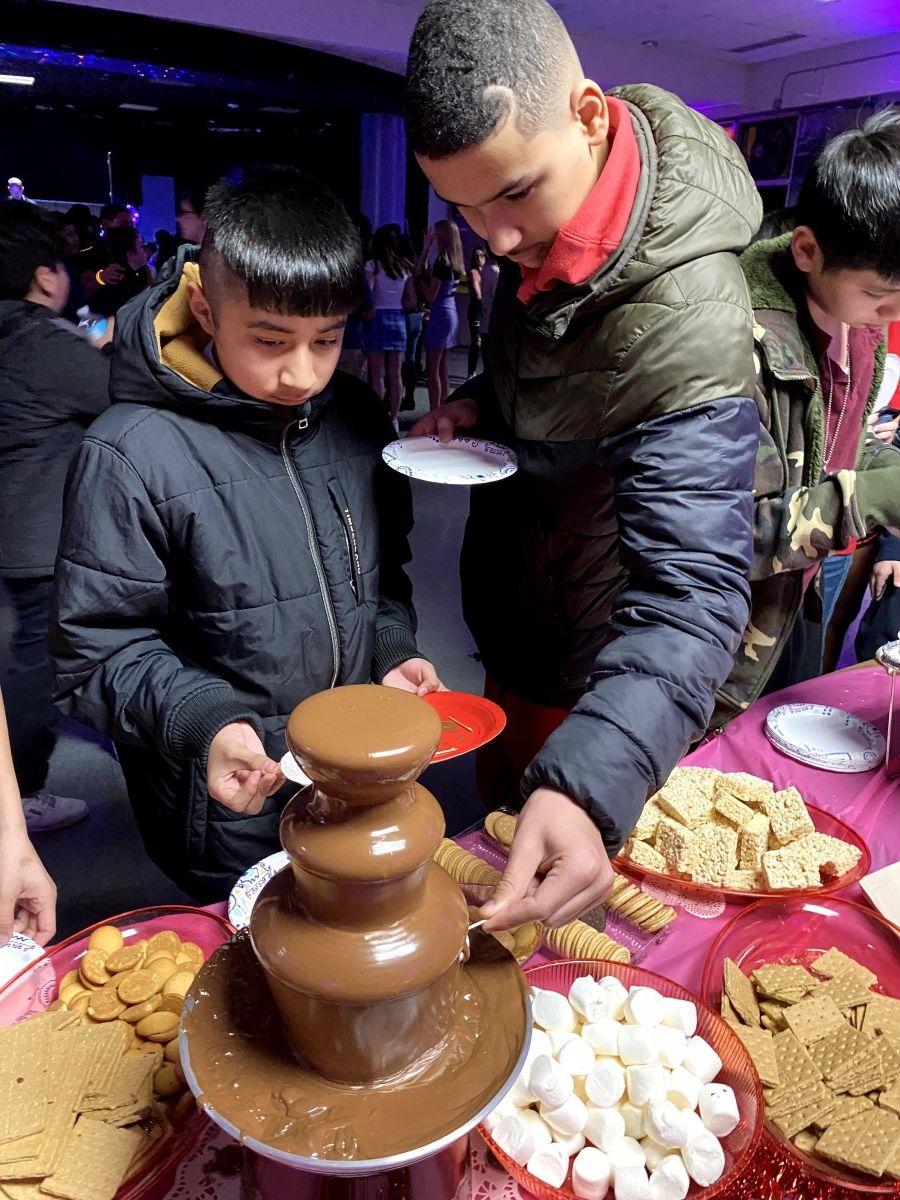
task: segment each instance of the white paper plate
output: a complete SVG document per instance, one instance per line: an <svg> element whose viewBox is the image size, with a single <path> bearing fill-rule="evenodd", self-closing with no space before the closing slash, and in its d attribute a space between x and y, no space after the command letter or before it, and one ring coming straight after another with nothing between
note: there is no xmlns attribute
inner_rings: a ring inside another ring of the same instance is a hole
<svg viewBox="0 0 900 1200"><path fill-rule="evenodd" d="M458 437L445 444L434 436L401 439L391 443L383 449L382 456L386 463L401 474L423 481L446 484L471 485L494 482L508 477L515 473L518 465L516 456L510 448L500 444L472 438Z"/></svg>
<svg viewBox="0 0 900 1200"><path fill-rule="evenodd" d="M0 988L4 985L30 963L44 954L44 950L31 939L19 933L14 933L8 943L0 948Z"/></svg>
<svg viewBox="0 0 900 1200"><path fill-rule="evenodd" d="M844 773L854 773L872 770L884 760L886 749L885 739L878 729L843 710L821 705L796 703L781 706L771 711L766 719L765 732L769 739L781 752L801 762L824 769Z"/></svg>
<svg viewBox="0 0 900 1200"><path fill-rule="evenodd" d="M248 926L252 909L258 895L268 881L288 865L290 860L286 852L281 850L265 858L245 872L239 879L230 893L228 901L228 919L238 930Z"/></svg>

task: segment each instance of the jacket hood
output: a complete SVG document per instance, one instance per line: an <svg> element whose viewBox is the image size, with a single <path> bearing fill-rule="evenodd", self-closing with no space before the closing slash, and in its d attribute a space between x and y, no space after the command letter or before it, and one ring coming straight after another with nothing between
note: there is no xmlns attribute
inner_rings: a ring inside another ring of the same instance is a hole
<svg viewBox="0 0 900 1200"><path fill-rule="evenodd" d="M586 310L620 304L652 280L687 263L722 252L741 252L748 244L763 218L761 201L741 153L721 128L683 103L677 96L651 85L641 84L619 87L610 93L628 105L641 156L641 179L631 217L619 250L592 276L581 284L555 288L528 305L529 318L548 325L557 336L574 316Z"/></svg>
<svg viewBox="0 0 900 1200"><path fill-rule="evenodd" d="M207 357L208 337L196 321L187 300L187 283L200 282L199 247L194 245L180 246L176 258L165 269L164 277L120 309L117 315L109 389L113 402L126 402L182 411L194 417L228 425L278 431L299 418L308 417L324 405L330 396L330 386L303 406L292 407L269 404L243 394Z"/></svg>

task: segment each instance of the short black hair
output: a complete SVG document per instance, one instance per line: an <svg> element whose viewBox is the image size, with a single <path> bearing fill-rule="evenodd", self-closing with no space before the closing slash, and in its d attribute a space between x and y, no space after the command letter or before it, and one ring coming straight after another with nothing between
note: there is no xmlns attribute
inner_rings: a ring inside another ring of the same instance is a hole
<svg viewBox="0 0 900 1200"><path fill-rule="evenodd" d="M200 254L201 280L213 307L222 287L228 284L221 270L222 265L244 285L251 306L291 316L324 316L350 313L360 305L364 296L362 247L358 230L338 198L321 182L292 167L267 166L238 170L212 186L207 193L204 214L208 226Z"/></svg>
<svg viewBox="0 0 900 1200"><path fill-rule="evenodd" d="M870 117L861 128L845 131L826 143L803 183L797 205L796 224L812 229L821 250L826 270L851 269L872 270L885 280L900 280L900 108L888 107Z"/></svg>
<svg viewBox="0 0 900 1200"><path fill-rule="evenodd" d="M31 288L36 271L43 266L57 271L66 256L66 249L57 220L36 206L9 203L0 205L0 299L23 299Z"/></svg>
<svg viewBox="0 0 900 1200"><path fill-rule="evenodd" d="M579 68L577 55L561 18L545 0L431 0L419 17L410 44L406 78L405 108L409 141L415 153L433 159L446 158L482 143L513 113L519 132L530 137L549 125L559 95Z"/></svg>

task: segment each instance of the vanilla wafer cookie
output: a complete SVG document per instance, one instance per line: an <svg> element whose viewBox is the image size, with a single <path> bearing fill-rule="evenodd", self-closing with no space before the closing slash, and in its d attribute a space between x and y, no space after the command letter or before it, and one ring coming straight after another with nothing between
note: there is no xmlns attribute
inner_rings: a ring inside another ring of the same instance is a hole
<svg viewBox="0 0 900 1200"><path fill-rule="evenodd" d="M575 959L600 959L624 963L631 962L631 954L629 950L605 934L593 929L584 922L574 921L555 929L547 929L544 934L547 945L565 957Z"/></svg>
<svg viewBox="0 0 900 1200"><path fill-rule="evenodd" d="M671 923L678 915L675 909L662 903L644 892L623 876L616 874L613 889L603 902L608 909L650 933L657 933Z"/></svg>

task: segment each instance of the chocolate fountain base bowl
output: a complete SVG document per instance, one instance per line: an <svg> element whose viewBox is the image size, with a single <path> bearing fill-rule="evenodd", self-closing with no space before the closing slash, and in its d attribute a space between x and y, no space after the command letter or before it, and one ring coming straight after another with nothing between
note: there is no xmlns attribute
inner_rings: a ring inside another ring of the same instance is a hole
<svg viewBox="0 0 900 1200"><path fill-rule="evenodd" d="M531 1019L527 984L515 960L494 938L479 931L472 933L470 958L463 967L456 1020L445 1047L433 1061L398 1080L365 1086L348 1086L326 1080L290 1054L285 1029L245 930L209 957L187 997L180 1034L181 1060L187 1082L202 1108L215 1123L254 1152L299 1171L356 1178L406 1166L436 1154L473 1128L501 1101L523 1067L530 1039Z"/></svg>

